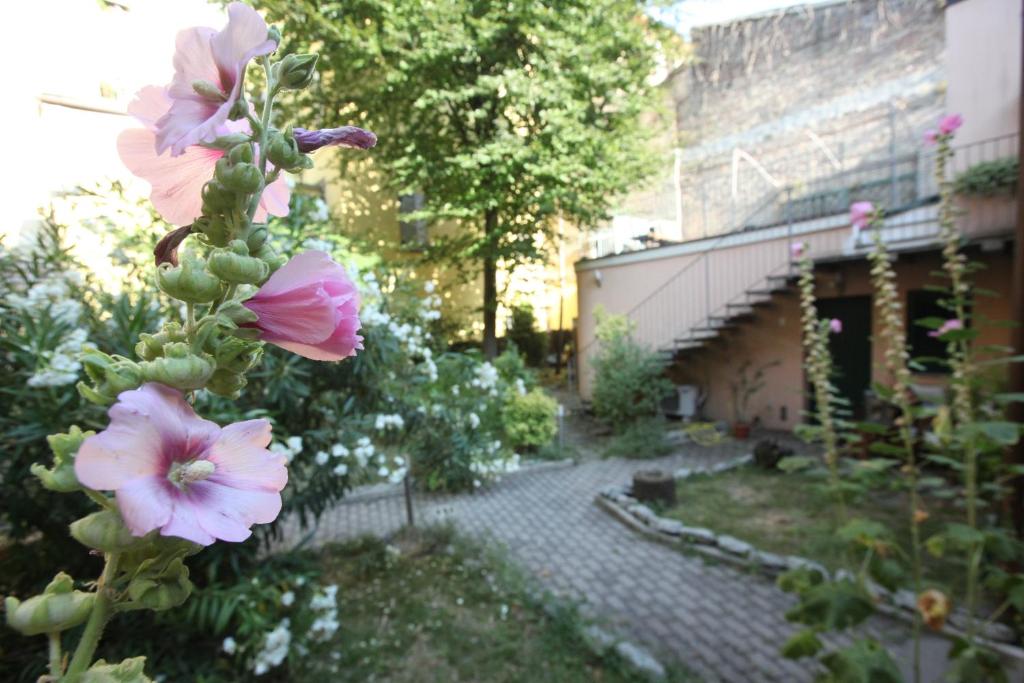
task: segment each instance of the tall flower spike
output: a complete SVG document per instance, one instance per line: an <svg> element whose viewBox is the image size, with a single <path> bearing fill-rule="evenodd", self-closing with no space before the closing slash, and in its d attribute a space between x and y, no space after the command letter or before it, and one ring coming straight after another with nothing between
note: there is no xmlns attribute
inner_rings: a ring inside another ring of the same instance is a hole
<svg viewBox="0 0 1024 683"><path fill-rule="evenodd" d="M281 510L281 492L288 479L283 457L266 450L271 438L271 424L265 420L250 420L221 427L197 416L179 391L151 382L135 390L122 393L109 411L110 425L103 431L84 440L75 458L75 470L78 480L90 489L115 491L119 512L132 533L138 537L159 528L162 535L182 538L207 546L216 540L241 541L249 537L252 524L273 522Z"/></svg>
<svg viewBox="0 0 1024 683"><path fill-rule="evenodd" d="M125 130L118 136L118 150L121 160L130 171L151 185L150 199L158 212L169 223L179 226L189 225L202 214L202 187L213 177L216 163L225 153L221 150L195 146L188 147L178 156L157 152L155 124L172 106L171 99L163 87L147 86L140 90L127 109L144 127ZM255 218L257 222L265 221L268 213L277 216L287 216L290 194L286 180L282 177L267 186L262 194ZM249 132L249 122L228 123L217 128L217 136L238 132Z"/></svg>
<svg viewBox="0 0 1024 683"><path fill-rule="evenodd" d="M208 27L196 27L182 31L178 34L174 59L175 74L168 91L173 102L169 110L156 123L157 152L162 153L170 147L174 156L182 155L189 146L204 142L212 142L218 135L217 129L228 121L232 109L240 97L245 70L250 60L274 52L277 42L269 38L267 24L253 8L236 1L228 7L229 22L220 32Z"/></svg>

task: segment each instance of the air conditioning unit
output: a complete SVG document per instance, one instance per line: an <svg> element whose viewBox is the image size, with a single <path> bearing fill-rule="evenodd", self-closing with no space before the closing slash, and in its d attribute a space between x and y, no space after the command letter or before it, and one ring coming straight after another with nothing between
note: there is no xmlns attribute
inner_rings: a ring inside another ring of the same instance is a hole
<svg viewBox="0 0 1024 683"><path fill-rule="evenodd" d="M668 396L662 401L662 412L667 416L680 418L686 421L691 421L698 415L699 389L694 385L677 385L675 393Z"/></svg>

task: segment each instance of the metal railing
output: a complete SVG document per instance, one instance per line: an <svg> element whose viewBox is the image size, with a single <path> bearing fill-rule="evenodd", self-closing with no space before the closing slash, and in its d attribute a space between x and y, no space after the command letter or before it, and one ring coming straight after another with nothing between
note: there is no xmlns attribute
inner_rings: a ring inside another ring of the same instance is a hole
<svg viewBox="0 0 1024 683"><path fill-rule="evenodd" d="M790 274L792 266L791 247L794 240L794 227L804 228L818 219L836 218L832 225L812 235L812 254L821 259L868 248L867 237L854 238L844 218L852 201L872 201L893 217L886 229L886 241L897 242L934 239L938 229L933 214L924 209L934 203L939 193L934 171L935 149L927 148L861 164L856 168L788 186L765 197L751 213L732 230L704 240L695 240L691 243L707 242L685 256L680 256L680 269L624 313L633 322L633 338L660 351L675 352L683 340L715 335L714 328L730 316L730 311L752 300L750 293L769 289L769 278ZM1017 135L1013 134L956 147L947 170L952 179L978 163L1017 156ZM973 235L1000 221L997 216L977 216L973 224L970 216L961 229ZM582 371L596 342L596 336L580 346L580 358ZM745 241L735 239L738 234L758 232L762 234Z"/></svg>

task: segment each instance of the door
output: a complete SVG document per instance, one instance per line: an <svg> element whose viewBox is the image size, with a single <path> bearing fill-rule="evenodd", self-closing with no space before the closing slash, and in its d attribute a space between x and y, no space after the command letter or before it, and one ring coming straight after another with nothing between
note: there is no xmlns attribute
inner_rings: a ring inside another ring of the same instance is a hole
<svg viewBox="0 0 1024 683"><path fill-rule="evenodd" d="M821 320L838 319L842 324L842 332L830 334L829 344L834 366L833 382L839 395L849 401L854 419L863 419L865 412L865 394L871 384L871 342L872 300L870 296L857 296L822 299L818 300L817 305Z"/></svg>

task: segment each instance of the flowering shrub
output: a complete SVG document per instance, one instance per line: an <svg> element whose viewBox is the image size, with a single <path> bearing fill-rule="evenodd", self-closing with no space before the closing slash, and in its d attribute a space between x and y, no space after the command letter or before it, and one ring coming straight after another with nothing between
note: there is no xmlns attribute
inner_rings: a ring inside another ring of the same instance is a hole
<svg viewBox="0 0 1024 683"><path fill-rule="evenodd" d="M275 521L282 507L281 491L287 482L286 456L271 450L271 423L261 416L220 426L195 412L196 392L204 391L231 401L238 398L269 343L313 360L341 360L360 350L358 293L342 267L321 251L309 250L289 260L276 249L263 220L289 211L281 172L295 172L313 165L306 153L328 143L370 148L376 140L371 133L350 128L319 134L273 126L273 103L282 92L306 88L314 74L316 55L289 55L271 63L280 38L251 7L233 2L225 29L193 28L179 33L172 84L143 88L130 109L143 127L124 132L118 149L127 166L151 183L153 204L167 222L181 225L158 242L156 284L172 301L177 318L138 336L132 355L85 347L75 363L66 344L86 341L83 334L54 335L50 346L15 347L40 359L25 382L59 400L59 386L76 380L80 397L108 410L109 419L98 432L76 426L47 438L53 453L52 466L32 465L41 486L59 494L82 493L100 508L71 524L71 537L105 559L99 580L79 587L69 574L60 572L40 595L5 599L7 625L26 636L46 635L49 646L49 679L73 682L103 679L146 681L141 656L112 665L94 658L105 628L115 613L168 610L187 601L193 587L185 560L217 540L239 542L251 536L251 526ZM10 304L21 313L12 328L34 342L48 337L35 331L38 317L45 329L76 324L83 311L68 295L76 284L55 268L35 272ZM269 634L253 666L265 670L280 661L290 639L286 620ZM265 80L259 118L245 95L247 65L256 57L262 63ZM321 598L321 607L317 631L336 628L336 617ZM85 624L71 656L64 658L65 632ZM31 304L42 308L30 315L24 309Z"/></svg>
<svg viewBox="0 0 1024 683"><path fill-rule="evenodd" d="M557 432L556 414L558 405L555 400L539 389L522 394L516 393L506 405L503 412L504 429L509 443L515 447L539 448L551 442Z"/></svg>

